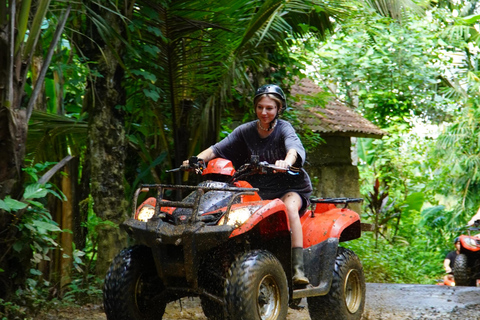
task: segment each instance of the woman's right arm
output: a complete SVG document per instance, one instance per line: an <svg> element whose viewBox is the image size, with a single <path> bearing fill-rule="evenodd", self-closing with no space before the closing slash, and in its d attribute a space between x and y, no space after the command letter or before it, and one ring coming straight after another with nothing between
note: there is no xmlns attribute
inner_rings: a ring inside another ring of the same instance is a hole
<svg viewBox="0 0 480 320"><path fill-rule="evenodd" d="M206 163L211 160L215 158L216 158L216 156L212 148L208 148L206 149L197 155L197 158L201 159ZM189 160L184 160L183 162L183 166L188 166L189 164Z"/></svg>
<svg viewBox="0 0 480 320"><path fill-rule="evenodd" d="M205 163L215 158L216 158L216 156L213 150L214 149L208 148L206 149L197 155L197 158L202 159L203 159Z"/></svg>

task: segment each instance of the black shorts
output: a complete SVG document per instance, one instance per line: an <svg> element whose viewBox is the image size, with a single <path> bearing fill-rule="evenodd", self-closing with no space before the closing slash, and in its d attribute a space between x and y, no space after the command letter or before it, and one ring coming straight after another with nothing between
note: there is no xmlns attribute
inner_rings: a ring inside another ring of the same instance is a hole
<svg viewBox="0 0 480 320"><path fill-rule="evenodd" d="M262 198L263 199L268 200L272 200L274 199L284 197L282 196L289 192L294 192L298 194L301 197L302 201L302 205L299 211L299 215L302 216L308 208L310 205L310 198L311 192L307 193L300 193L294 190L281 191L279 192L266 194L261 192L261 189L259 193Z"/></svg>

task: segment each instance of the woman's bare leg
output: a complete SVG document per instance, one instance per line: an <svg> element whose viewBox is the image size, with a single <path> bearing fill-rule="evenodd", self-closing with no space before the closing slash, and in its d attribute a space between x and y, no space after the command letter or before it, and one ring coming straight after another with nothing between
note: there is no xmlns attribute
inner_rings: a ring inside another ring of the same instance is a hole
<svg viewBox="0 0 480 320"><path fill-rule="evenodd" d="M292 235L292 247L303 247L303 236L302 227L300 222L299 211L302 206L302 199L297 193L293 192L288 192L290 193L285 194L281 199L285 204L287 208L287 212L289 219Z"/></svg>
<svg viewBox="0 0 480 320"><path fill-rule="evenodd" d="M298 211L302 208L302 198L296 192L289 192L281 198L287 208L287 212L289 219L292 235L292 268L293 274L292 278L294 286L306 286L309 282L309 281L304 272L303 249L303 232Z"/></svg>

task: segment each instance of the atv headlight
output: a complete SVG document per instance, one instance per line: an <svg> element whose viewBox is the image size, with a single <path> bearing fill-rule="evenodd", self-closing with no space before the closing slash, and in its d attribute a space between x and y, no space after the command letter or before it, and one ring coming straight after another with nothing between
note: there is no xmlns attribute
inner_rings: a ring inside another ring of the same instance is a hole
<svg viewBox="0 0 480 320"><path fill-rule="evenodd" d="M141 221L146 222L153 216L155 212L155 208L152 206L148 205L144 205L140 210L136 218L136 219Z"/></svg>
<svg viewBox="0 0 480 320"><path fill-rule="evenodd" d="M469 246L473 247L477 247L477 243L475 239L473 238L466 237L465 239L464 237L465 244L467 244Z"/></svg>
<svg viewBox="0 0 480 320"><path fill-rule="evenodd" d="M244 206L246 207L242 207L235 209L231 210L229 214L228 213L228 218L225 224L227 225L231 225L237 227L241 225L250 218L251 215L261 207L262 206ZM226 217L222 217L217 224L222 225L224 224L224 218Z"/></svg>

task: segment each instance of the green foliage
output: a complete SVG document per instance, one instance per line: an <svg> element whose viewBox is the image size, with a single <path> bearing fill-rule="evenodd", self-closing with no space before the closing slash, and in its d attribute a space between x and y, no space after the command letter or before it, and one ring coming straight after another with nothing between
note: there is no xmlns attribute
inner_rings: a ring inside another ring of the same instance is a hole
<svg viewBox="0 0 480 320"><path fill-rule="evenodd" d="M82 273L74 272L71 283L65 288L67 291L61 300L54 296L53 284L45 280L42 280L41 273L32 268L31 273L31 277L26 280L26 285L22 288L17 290L15 294L10 301L5 301L0 298L0 316L2 320L17 319L22 319L29 320L36 319L39 313L51 310L57 310L62 307L68 307L88 304L93 303L97 304L102 302L102 280L91 274L86 279Z"/></svg>
<svg viewBox="0 0 480 320"><path fill-rule="evenodd" d="M428 132L429 123L421 123L399 124L386 129L390 134L381 140L359 139L359 169L362 183L361 190L365 197L364 221L376 224L378 228L376 232L362 234L362 238L353 242L352 245L360 256L365 267L368 281L379 282L412 283L434 284L436 279L441 279L443 270L442 265L445 255L452 247L449 241L454 231L449 229L446 225L431 224L432 221L448 221L450 213L437 206L436 190L432 183L435 176L434 171L437 160L428 156L435 146L434 133Z"/></svg>
<svg viewBox="0 0 480 320"><path fill-rule="evenodd" d="M166 5L158 3L137 3L128 31L142 36L132 38L135 51L129 52L128 65L131 76L126 84L129 99L125 108L132 116L127 126L135 136L134 143L144 140L147 148L141 148L143 162L147 151L152 159L163 151L168 151L165 165L170 168L189 156L199 152L218 140L224 130L220 120L227 108L249 110L253 91L258 85L270 81L285 85L298 73L299 63L289 55L293 39L306 37L318 39L325 36L332 23L328 16L344 16L349 12L347 2L327 4L321 1L286 1L275 0L263 2L253 1L176 1ZM233 115L244 118L241 112ZM290 72L297 67L297 72Z"/></svg>
<svg viewBox="0 0 480 320"><path fill-rule="evenodd" d="M377 248L375 248L375 241L373 233L363 233L361 239L341 244L353 250L359 255L363 265L367 282L388 283L406 283L435 284L436 280L443 277L443 261L447 252L439 250L433 245L429 243L430 238L426 237L426 234L419 232L416 236L412 235L409 241L390 243L383 239L379 239ZM453 247L451 244L447 249Z"/></svg>
<svg viewBox="0 0 480 320"><path fill-rule="evenodd" d="M445 43L437 39L436 32L442 31L442 25L436 20L405 15L401 23L393 19L377 15L366 11L362 16L342 24L334 36L317 49L311 65L306 67L317 75L319 81L324 83L326 89L331 88L340 100L358 108L366 118L384 128L396 122L402 122L414 115L427 115L431 117L442 117L446 108L451 102L438 93L439 78L442 74L442 67L449 61L442 53Z"/></svg>
<svg viewBox="0 0 480 320"><path fill-rule="evenodd" d="M432 152L432 156L439 160L436 169L436 176L435 185L439 193L445 197L459 199L450 207L456 211L452 216L452 223L457 224L474 214L478 208L480 201L480 142L478 137L480 137L480 109L477 101L473 97L470 102L466 107L459 115L454 123L446 127L443 133L439 136L436 149Z"/></svg>
<svg viewBox="0 0 480 320"><path fill-rule="evenodd" d="M91 269L96 258L98 242L98 226L103 224L111 226L116 228L119 226L114 223L108 220L104 220L97 216L93 210L93 198L89 194L89 198L84 201L88 207L87 212L87 221L81 225L87 229L87 233L85 247L84 249L85 257L88 261L86 265L85 274L87 274L92 271Z"/></svg>
<svg viewBox="0 0 480 320"><path fill-rule="evenodd" d="M27 204L16 200L11 198L10 196L6 196L4 200L0 200L0 209L4 210L10 213L18 210L23 209L27 207Z"/></svg>
<svg viewBox="0 0 480 320"><path fill-rule="evenodd" d="M84 305L90 303L102 303L103 294L102 287L103 283L103 279L98 278L94 274L90 274L86 277L80 274L72 280L72 281L68 286L68 290L63 297L62 302L66 304L77 305Z"/></svg>
<svg viewBox="0 0 480 320"><path fill-rule="evenodd" d="M424 18L415 18L406 13L401 16L391 8L377 15L370 11L359 15L337 3L317 1L190 1L136 3L133 19L126 19L131 50L124 61L126 74L125 85L126 105L112 107L125 116L125 126L129 141L126 178L128 195L139 182L162 182L166 179L162 172L183 154L194 154L230 132L235 122L253 119L251 94L256 85L266 82L280 83L286 90L303 69L313 68L326 90L321 96L312 97L312 105L322 105L332 95L353 106L369 119L383 127L390 134L382 140L358 139L362 191L366 199L365 222L377 222L377 233L364 233L362 238L347 244L359 254L366 270L367 282L431 283L442 274L442 262L460 225L480 201L478 127L480 120L476 101L480 84L474 43L478 41L477 16L453 18L450 12L437 8ZM97 254L97 227L104 222L92 210L93 199L87 199L88 219L83 225L88 231L85 248L73 252L74 275L62 300L50 299L53 284L43 280L35 264L49 258L50 249L58 247L57 238L62 231L46 209L48 195L63 199L63 195L52 185L38 185L39 174L54 163L47 162L30 166L25 170L32 180L26 187L22 202L7 196L0 200L0 207L14 222L18 237L12 243L12 250L22 263L32 264L24 287L16 293L16 301L0 301L0 306L8 318L26 318L31 310L55 307L63 303L81 304L101 300L100 280L92 275ZM86 118L90 101L85 101L86 79L102 81L102 74L88 69L94 65L84 54L89 48L71 49L72 42L64 41L56 48L54 60L47 73L45 83L47 111L71 116L63 120L56 116L33 116L29 129L29 138L36 161L56 159L65 153L79 154L86 144L86 123L71 120ZM431 154L436 137L422 135L410 130L418 127L412 119L418 116L435 121L455 121L439 139L437 151ZM35 23L35 35L43 34L38 51L50 44L56 17L45 9ZM323 141L319 136L303 129L292 107L282 116L297 127L308 152ZM73 31L85 26L85 12L95 13L83 3L77 6L79 14L72 18ZM24 38L29 10L22 10L23 22L16 41L34 41L33 32ZM452 76L444 70L453 62L446 53L464 54L461 64L456 66ZM91 21L99 26L103 41L108 41L112 27L100 28L105 19L95 15ZM336 30L327 42L319 43L333 22L328 16L337 16ZM30 94L33 86L31 72L27 78L25 91ZM463 113L451 113L458 106L467 106ZM347 12L353 13L349 20L339 20ZM394 5L410 1L389 1ZM298 53L292 56L292 44ZM48 148L55 153L41 153Z"/></svg>
<svg viewBox="0 0 480 320"><path fill-rule="evenodd" d="M433 206L423 210L420 215L416 209L402 219L402 226L395 242L389 241L384 238L375 239L374 233L364 232L360 239L344 244L358 253L361 258L365 271L367 281L372 282L433 284L444 276L443 261L449 251L454 250L453 239L460 234L461 230L448 228L448 224L452 213L446 210L444 206ZM412 198L422 198L415 194ZM419 202L412 202L418 206Z"/></svg>
<svg viewBox="0 0 480 320"><path fill-rule="evenodd" d="M38 184L38 175L55 163L31 165L26 171L31 178L30 182L26 184L24 193L21 202L8 197L0 201L0 206L9 216L11 220L10 229L6 230L8 236L5 243L12 248L12 253L9 258L11 263L15 262L23 266L13 269L9 269L9 277L17 281L26 280L25 285L20 285L13 300L7 303L0 304L6 314L20 316L28 312L43 307L48 303L45 299L51 286L49 282L42 279L42 274L37 268L38 263L50 260L49 254L52 249L58 248L57 238L59 233L63 232L54 220L46 207L47 196L52 195L66 201L62 193L55 192L53 184ZM21 307L14 304L18 302Z"/></svg>
<svg viewBox="0 0 480 320"><path fill-rule="evenodd" d="M97 225L101 223L95 215L92 215L87 224L89 231L85 251L75 249L73 253L73 265L72 280L67 286L66 291L61 298L62 303L73 305L84 305L90 303L100 303L102 300L102 291L103 279L101 279L95 275L95 263L97 247L96 243L98 235L92 230ZM94 222L91 221L96 218Z"/></svg>
<svg viewBox="0 0 480 320"><path fill-rule="evenodd" d="M434 142L429 133L425 134L411 130L409 125L403 124L399 124L386 129L389 135L380 139L366 141L362 138L358 139L360 147L358 155L360 162L359 168L362 181L362 192L366 193L377 178L378 180L390 189L390 196L402 202L406 200L409 194L415 192L424 192L425 200L434 202L434 190L429 189L427 184L433 176L433 165L437 162L433 159L426 159L425 155L433 148ZM417 128L427 127L429 123L420 123L414 127Z"/></svg>
<svg viewBox="0 0 480 320"><path fill-rule="evenodd" d="M2 299L0 299L0 310L2 310L2 312L0 312L1 319L4 320L14 319L17 317L21 319L28 319L24 317L27 315L26 314L25 307L23 307L14 302L10 301L6 301Z"/></svg>
<svg viewBox="0 0 480 320"><path fill-rule="evenodd" d="M62 231L52 217L42 202L32 200L35 199L44 199L49 193L61 198L59 194L52 190L50 183L44 186L37 183L27 185L24 195L25 200L29 205L21 216L20 220L17 221L16 226L20 232L16 235L16 239L12 246L15 251L20 254L29 250L33 253L32 262L37 263L43 260L49 260L48 254L50 250L57 247L56 234ZM11 206L9 208L15 218L15 213L18 209L14 210Z"/></svg>

